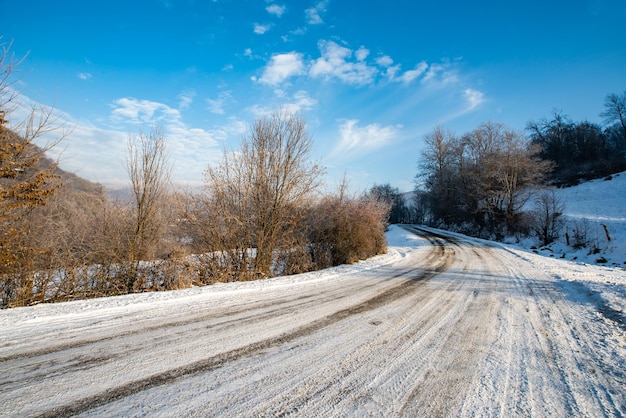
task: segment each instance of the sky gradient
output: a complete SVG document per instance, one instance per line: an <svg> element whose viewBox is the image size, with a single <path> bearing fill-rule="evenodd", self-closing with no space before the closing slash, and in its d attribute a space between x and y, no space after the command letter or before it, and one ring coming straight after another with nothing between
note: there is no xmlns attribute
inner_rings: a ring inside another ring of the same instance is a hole
<svg viewBox="0 0 626 418"><path fill-rule="evenodd" d="M23 1L0 0L3 19L0 36L17 57L29 55L20 67L19 88L25 98L54 107L74 129L59 148L61 167L107 186L123 185L127 177L124 167L127 138L157 125L164 130L170 150L174 181L192 186L202 184L205 167L218 161L224 149L235 151L252 121L280 107L302 112L315 143L313 158L327 169L326 185L333 190L345 173L356 192L387 182L403 191L412 190L425 134L439 124L460 134L488 121L505 123L510 129L523 130L528 121L550 116L554 108L575 119L600 123L605 95L626 91L626 4L623 0L494 2L340 1L195 0Z"/></svg>

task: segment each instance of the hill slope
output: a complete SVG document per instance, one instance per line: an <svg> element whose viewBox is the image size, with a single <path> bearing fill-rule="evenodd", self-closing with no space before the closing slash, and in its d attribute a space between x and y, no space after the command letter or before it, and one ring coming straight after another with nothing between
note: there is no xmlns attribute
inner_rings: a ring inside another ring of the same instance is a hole
<svg viewBox="0 0 626 418"><path fill-rule="evenodd" d="M586 182L576 186L556 190L557 197L561 199L565 207L564 213L567 223L566 230L557 241L547 248L537 250L542 254L595 264L601 264L626 267L626 171L606 178ZM586 247L575 249L571 247L577 233L582 234L588 243ZM570 247L566 242L565 232L570 236Z"/></svg>

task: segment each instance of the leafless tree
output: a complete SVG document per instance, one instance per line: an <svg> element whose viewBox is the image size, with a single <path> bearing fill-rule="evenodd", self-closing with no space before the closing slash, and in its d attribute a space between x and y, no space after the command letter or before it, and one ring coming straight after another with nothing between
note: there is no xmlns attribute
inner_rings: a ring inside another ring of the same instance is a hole
<svg viewBox="0 0 626 418"><path fill-rule="evenodd" d="M128 143L128 153L126 165L132 188L134 209L134 223L130 247L129 260L133 263L152 255L153 245L159 241L166 226L162 217L164 206L169 189L171 169L168 158L165 136L161 130L155 126L148 135L141 133L134 137L130 137Z"/></svg>
<svg viewBox="0 0 626 418"><path fill-rule="evenodd" d="M424 137L425 147L421 155L420 165L421 175L424 179L424 185L427 191L426 201L434 217L448 223L452 223L457 219L458 193L459 186L458 181L458 140L452 131L445 130L440 124Z"/></svg>
<svg viewBox="0 0 626 418"><path fill-rule="evenodd" d="M558 238L564 226L564 221L562 216L565 208L563 203L556 195L553 191L545 191L536 198L534 208L531 213L532 219L532 223L531 227L543 245L547 245Z"/></svg>
<svg viewBox="0 0 626 418"><path fill-rule="evenodd" d="M503 125L489 122L484 124L458 138L438 127L430 134L426 136L426 148L422 155L421 167L426 178L427 196L434 219L448 225L453 224L464 224L471 229L464 231L470 233L479 233L484 229L490 234L500 235L504 232L515 232L519 225L522 207L531 199L534 187L542 184L551 165L538 157L539 148L529 143L523 135L507 128Z"/></svg>
<svg viewBox="0 0 626 418"><path fill-rule="evenodd" d="M525 137L518 132L507 129L504 125L491 123L483 124L463 137L464 151L469 161L468 170L461 176L469 176L472 184L472 192L478 200L480 210L488 216L490 225L503 224L510 232L515 231L519 222L520 211L533 195L534 187L541 185L550 169L550 164L538 158L539 149L529 144Z"/></svg>
<svg viewBox="0 0 626 418"><path fill-rule="evenodd" d="M626 90L621 94L615 94L615 93L607 95L605 99L605 110L600 114L604 119L605 123L609 124L618 123L621 127L623 138L626 143Z"/></svg>
<svg viewBox="0 0 626 418"><path fill-rule="evenodd" d="M221 164L209 167L206 172L207 207L213 219L207 233L214 249L230 252L242 273L250 269L255 276L267 277L274 274L272 264L274 255L281 249L286 250L294 243L294 235L302 225L304 210L318 186L323 169L310 160L313 142L306 129L306 123L300 115L280 110L254 121L248 134L244 137L239 151L225 153ZM255 256L251 258L248 249L255 249Z"/></svg>

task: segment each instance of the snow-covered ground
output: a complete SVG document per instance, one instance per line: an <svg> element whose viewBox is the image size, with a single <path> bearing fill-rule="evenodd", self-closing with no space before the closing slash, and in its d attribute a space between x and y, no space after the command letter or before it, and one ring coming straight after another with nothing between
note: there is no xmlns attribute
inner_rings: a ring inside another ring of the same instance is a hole
<svg viewBox="0 0 626 418"><path fill-rule="evenodd" d="M577 186L556 190L556 195L565 206L564 212L566 223L566 229L556 242L546 248L539 248L538 252L549 257L563 258L584 263L598 264L626 268L626 172L608 177L611 179L599 179L583 183ZM588 246L578 249L572 248L577 231L582 232L588 242ZM565 232L570 236L570 247L566 242ZM525 246L530 247L532 243L527 242Z"/></svg>
<svg viewBox="0 0 626 418"><path fill-rule="evenodd" d="M624 322L626 270L542 256L517 246L498 244L426 228L411 231L393 226L388 233L389 253L352 265L312 273L253 282L223 284L169 292L141 294L11 309L0 311L0 416L281 416L626 416L626 326Z"/></svg>

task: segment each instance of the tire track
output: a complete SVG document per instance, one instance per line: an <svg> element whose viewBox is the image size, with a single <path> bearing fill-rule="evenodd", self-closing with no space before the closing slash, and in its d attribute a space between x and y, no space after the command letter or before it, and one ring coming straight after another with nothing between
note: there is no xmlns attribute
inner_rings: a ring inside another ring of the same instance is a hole
<svg viewBox="0 0 626 418"><path fill-rule="evenodd" d="M216 319L226 319L217 323L216 325L222 324L226 326L240 323L251 318L258 317L253 311L257 310L267 312L265 309L271 307L276 307L271 312L276 312L292 305L303 306L307 306L303 301L311 300L310 304L318 303L320 296L327 295L327 292L322 291L317 293L309 294L294 298L286 298L278 300L273 300L252 306L244 306L244 307L217 312L207 315L198 315L182 320L165 322L140 328L118 332L112 335L87 339L63 344L59 344L39 349L21 352L0 357L0 364L11 361L39 357L59 352L92 345L98 343L127 338L131 336L153 332L170 328L177 328L209 321ZM343 293L345 289L338 287L336 293ZM253 312L241 318L236 316L248 312ZM332 300L332 296L328 296L324 299ZM362 286L366 288L375 284ZM236 317L231 319L225 320L230 317ZM346 287L352 287L352 284Z"/></svg>
<svg viewBox="0 0 626 418"><path fill-rule="evenodd" d="M423 282L447 269L453 261L453 254L445 250L445 245L439 240L427 258L427 265L432 265L432 269L414 268L404 269L389 278L406 277L406 281L387 289L366 300L300 327L285 333L235 349L140 379L106 390L100 393L77 400L69 404L56 407L37 415L41 417L65 417L75 415L110 403L148 389L172 383L182 378L213 370L233 361L256 354L273 347L279 346L300 337L306 336L355 315L359 315L365 312L376 309L416 291Z"/></svg>

